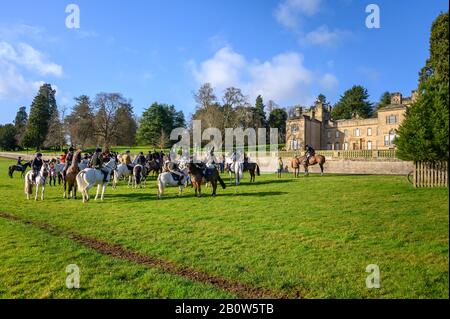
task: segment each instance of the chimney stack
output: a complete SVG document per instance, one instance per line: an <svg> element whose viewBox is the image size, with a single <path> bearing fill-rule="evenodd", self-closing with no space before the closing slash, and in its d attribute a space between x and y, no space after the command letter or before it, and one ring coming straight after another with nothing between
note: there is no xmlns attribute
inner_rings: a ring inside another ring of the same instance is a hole
<svg viewBox="0 0 450 319"><path fill-rule="evenodd" d="M398 92L396 92L391 94L391 104L402 104L402 94Z"/></svg>

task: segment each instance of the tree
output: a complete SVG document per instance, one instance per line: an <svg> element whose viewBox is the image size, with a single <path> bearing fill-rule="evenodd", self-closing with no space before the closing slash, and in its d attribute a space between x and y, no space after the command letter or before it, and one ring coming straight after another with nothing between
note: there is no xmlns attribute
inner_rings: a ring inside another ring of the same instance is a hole
<svg viewBox="0 0 450 319"><path fill-rule="evenodd" d="M47 148L58 147L61 151L66 143L65 139L65 135L63 125L58 110L51 112L53 113L49 121L49 126L45 141L43 146Z"/></svg>
<svg viewBox="0 0 450 319"><path fill-rule="evenodd" d="M327 105L330 103L327 100L326 96L324 94L320 93L317 98L317 101L321 102L323 105Z"/></svg>
<svg viewBox="0 0 450 319"><path fill-rule="evenodd" d="M223 129L228 128L233 128L242 125L242 123L247 122L247 115L244 109L243 111L241 107L247 106L248 102L247 103L248 97L242 93L241 89L234 87L228 87L224 92L222 100L223 104L222 108L223 120ZM237 111L239 107L242 111Z"/></svg>
<svg viewBox="0 0 450 319"><path fill-rule="evenodd" d="M137 123L134 117L133 108L131 104L127 103L120 106L117 110L115 122L117 123L117 129L119 133L117 137L116 144L119 145L132 146L136 144L136 139Z"/></svg>
<svg viewBox="0 0 450 319"><path fill-rule="evenodd" d="M98 93L94 101L94 109L96 110L95 119L95 124L94 133L97 138L97 143L106 147L108 147L115 143L120 134L124 134L119 131L120 126L117 120L117 112L119 108L130 103L119 93Z"/></svg>
<svg viewBox="0 0 450 319"><path fill-rule="evenodd" d="M155 102L150 107L146 109L142 115L137 133L137 138L140 143L159 147L164 142L167 146L170 134L174 128L183 127L185 124L183 112L177 112L173 105L159 104Z"/></svg>
<svg viewBox="0 0 450 319"><path fill-rule="evenodd" d="M265 110L265 106L263 101L263 97L259 94L257 98L256 98L254 114L254 122L258 125L255 127L267 127L267 123Z"/></svg>
<svg viewBox="0 0 450 319"><path fill-rule="evenodd" d="M23 136L24 136L28 119L28 115L26 111L26 106L21 106L23 107L20 107L17 113L14 121L14 125L16 129L16 139L17 145L22 145Z"/></svg>
<svg viewBox="0 0 450 319"><path fill-rule="evenodd" d="M391 104L391 93L387 91L385 92L384 92L380 98L380 100L378 104L377 105L377 110L381 109L381 108L385 107L390 104Z"/></svg>
<svg viewBox="0 0 450 319"><path fill-rule="evenodd" d="M216 103L217 99L214 93L214 89L210 83L204 83L199 89L195 94L194 92L194 97L197 104L197 108L205 108L210 105Z"/></svg>
<svg viewBox="0 0 450 319"><path fill-rule="evenodd" d="M341 96L340 100L334 107L332 111L332 116L334 120L345 119L350 119L356 117L367 118L371 116L372 110L372 104L368 100L369 95L364 87L360 86L354 86L345 92L343 96Z"/></svg>
<svg viewBox="0 0 450 319"><path fill-rule="evenodd" d="M30 114L25 134L22 141L25 146L37 148L35 150L40 150L47 136L49 125L49 121L57 108L55 96L56 91L52 89L51 84L43 84L40 88L38 93L33 100L30 110Z"/></svg>
<svg viewBox="0 0 450 319"><path fill-rule="evenodd" d="M399 128L398 137L395 142L398 148L398 155L401 159L413 161L428 161L449 160L449 75L448 64L449 44L448 40L449 34L448 12L440 15L433 23L431 31L430 44L430 57L419 74L419 86L418 91L419 95L416 102L412 106L408 108L405 115L405 119Z"/></svg>
<svg viewBox="0 0 450 319"><path fill-rule="evenodd" d="M16 149L17 147L16 135L17 131L15 125L11 124L7 124L5 125L0 125L0 149L7 151L11 151Z"/></svg>
<svg viewBox="0 0 450 319"><path fill-rule="evenodd" d="M16 116L14 122L15 127L18 129L24 128L27 125L28 117L25 106L21 106L16 114Z"/></svg>
<svg viewBox="0 0 450 319"><path fill-rule="evenodd" d="M279 143L282 144L285 142L286 134L286 122L288 118L286 111L280 108L274 108L271 112L269 116L269 119L268 124L270 128L278 128L279 130Z"/></svg>
<svg viewBox="0 0 450 319"><path fill-rule="evenodd" d="M184 114L182 111L179 111L174 114L174 119L173 124L174 122L174 128L185 128L186 126L186 122Z"/></svg>
<svg viewBox="0 0 450 319"><path fill-rule="evenodd" d="M77 102L76 103L71 112L65 119L65 123L67 128L70 139L71 144L83 148L87 146L92 146L96 144L96 139L94 135L93 129L94 125L94 116L91 99L86 95L82 95L73 99Z"/></svg>

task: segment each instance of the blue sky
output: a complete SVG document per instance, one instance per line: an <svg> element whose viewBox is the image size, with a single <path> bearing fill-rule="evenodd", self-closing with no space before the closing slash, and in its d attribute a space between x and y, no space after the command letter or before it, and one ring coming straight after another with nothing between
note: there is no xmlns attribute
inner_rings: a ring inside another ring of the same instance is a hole
<svg viewBox="0 0 450 319"><path fill-rule="evenodd" d="M408 96L416 86L418 73L428 56L428 42L431 23L440 12L448 10L448 2L443 0L424 1L326 0L226 0L111 1L59 0L23 1L2 2L0 17L0 123L12 122L19 105L29 106L40 82L47 82L56 86L59 105L73 106L73 97L84 94L94 97L97 92L120 92L132 101L137 115L155 101L172 104L189 116L196 106L191 94L204 82L211 81L219 97L227 86L238 86L253 100L257 94L262 94L266 101L271 99L280 105L310 104L319 93L324 93L333 104L344 91L357 83L368 88L371 100L376 101L384 91L399 91ZM371 3L378 4L381 16L381 29L368 29L365 24L366 16L365 7ZM67 14L64 9L72 2L80 7L80 29L67 29L65 23Z"/></svg>

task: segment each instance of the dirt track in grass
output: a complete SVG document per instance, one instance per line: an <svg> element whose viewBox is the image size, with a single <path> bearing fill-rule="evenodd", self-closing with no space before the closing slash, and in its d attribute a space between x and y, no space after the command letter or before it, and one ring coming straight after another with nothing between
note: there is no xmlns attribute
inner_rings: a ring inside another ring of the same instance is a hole
<svg viewBox="0 0 450 319"><path fill-rule="evenodd" d="M296 295L287 295L281 292L255 287L242 283L231 281L225 278L215 276L164 260L144 255L134 251L129 250L119 245L110 243L94 238L88 237L72 232L61 230L50 224L27 220L17 216L4 212L0 212L0 217L9 220L22 223L27 225L31 225L56 236L63 236L92 249L99 253L119 259L155 268L170 274L179 276L199 283L209 284L232 293L241 298L253 299L272 298L282 299L293 298L300 298L300 295L297 291Z"/></svg>

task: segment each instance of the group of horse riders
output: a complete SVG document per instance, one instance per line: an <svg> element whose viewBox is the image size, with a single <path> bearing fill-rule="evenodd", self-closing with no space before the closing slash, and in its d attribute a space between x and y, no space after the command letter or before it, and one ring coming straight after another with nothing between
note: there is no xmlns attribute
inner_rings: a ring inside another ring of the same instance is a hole
<svg viewBox="0 0 450 319"><path fill-rule="evenodd" d="M87 167L100 170L104 175L104 183L107 179L107 172L103 169L103 165L109 161L114 157L117 159L117 153L111 153L107 147L103 152L101 148L97 148L94 153L88 154L86 153L82 159L81 151L77 153L79 158L75 159L79 164L83 158L84 160L88 161ZM128 169L132 171L135 165L140 165L145 166L146 162L149 162L153 160L160 165L162 165L165 156L164 152L149 151L146 157L142 151L132 162L130 152L128 149L122 156L122 163L127 165ZM72 146L60 156L60 162L65 165L62 174L64 178L68 169L72 164L76 153L74 148ZM33 172L32 178L35 179L41 169L43 164L42 153L38 152L31 162L31 168ZM22 157L18 157L17 165L22 167ZM174 173L178 174L178 171L174 169Z"/></svg>
<svg viewBox="0 0 450 319"><path fill-rule="evenodd" d="M162 151L158 152L154 150L152 153L150 150L146 157L142 151L132 162L130 152L128 149L122 156L122 163L127 165L128 169L132 172L135 165L140 165L144 166L148 162L154 160L160 165L162 165L164 161L165 155ZM93 154L85 154L83 159L89 160L88 167L100 170L104 176L104 182L107 182L107 172L103 168L104 163L108 162L113 156L117 158L117 155L110 152L107 147L103 153L101 148L97 148ZM62 174L64 178L67 170L71 165L74 159L75 153L74 147L70 147L61 157L61 162L65 164ZM35 179L41 169L43 164L42 153L37 153L35 157L31 162L31 168L33 172L32 178ZM180 186L183 182L184 175L181 171L176 163L170 161L170 157L165 168L170 172L178 176ZM315 150L310 145L306 144L305 147L305 164L308 163L310 158L315 155ZM231 160L233 163L237 161L237 153L235 149L231 155ZM17 165L23 167L22 158L18 157ZM76 160L79 164L81 161L81 152L78 152L78 158ZM211 158L214 158L214 147L210 152ZM244 153L244 166L248 159ZM215 160L213 160L212 164L217 164Z"/></svg>

